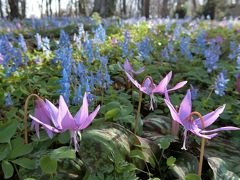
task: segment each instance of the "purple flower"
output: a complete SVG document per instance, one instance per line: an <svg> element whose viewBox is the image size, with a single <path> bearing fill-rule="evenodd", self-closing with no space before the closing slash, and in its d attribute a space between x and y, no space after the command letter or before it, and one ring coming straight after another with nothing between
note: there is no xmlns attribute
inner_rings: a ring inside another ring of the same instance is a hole
<svg viewBox="0 0 240 180"><path fill-rule="evenodd" d="M191 92L188 90L186 95L180 105L180 107L178 111L176 110L169 100L168 98L164 100L170 111L172 118L184 127L184 141L182 149L186 150L186 146L187 132L190 131L200 137L207 138L205 139L210 139L216 136L218 131L229 130L240 130L240 128L230 126L218 128L213 130L203 130L202 123L201 125L201 121L199 118L195 120L190 119L190 116L192 112ZM216 121L220 114L224 111L225 105L223 105L216 109L216 110L209 113L204 116L203 115L204 127L205 128L209 126Z"/></svg>
<svg viewBox="0 0 240 180"><path fill-rule="evenodd" d="M128 59L126 59L124 63L123 68L122 68L120 64L118 64L121 69L125 69L123 70L128 73L132 76L134 74L138 74L142 73L145 69L145 67L140 67L139 69L135 71L134 69L133 71L133 68Z"/></svg>
<svg viewBox="0 0 240 180"><path fill-rule="evenodd" d="M40 124L45 128L50 131L56 133L62 133L68 130L69 130L71 135L71 139L73 142L75 147L75 151L78 151L78 139L77 135L79 131L84 129L88 127L97 114L100 108L100 105L90 114L89 115L88 108L87 93L85 93L83 99L83 103L81 107L77 113L74 117L71 114L63 97L61 95L59 101L59 106L58 108L50 102L51 101L46 100L43 105L44 108L39 109L39 105L38 108L37 106L35 112L38 111L36 112L41 112L42 116L38 117L38 114L35 113L35 117L30 115L30 118L36 122L34 123ZM50 124L48 121L44 121L42 117L47 117L49 116L50 118Z"/></svg>
<svg viewBox="0 0 240 180"><path fill-rule="evenodd" d="M0 64L3 64L4 60L4 58L2 54L0 52Z"/></svg>
<svg viewBox="0 0 240 180"><path fill-rule="evenodd" d="M167 99L169 99L168 94L168 92L176 90L184 86L187 82L188 81L183 81L176 84L173 88L169 89L167 89L167 86L169 82L171 79L172 75L172 71L167 74L160 82L157 86L153 81L152 77L150 76L146 76L142 84L140 84L135 80L132 77L129 73L125 71L126 74L129 80L142 92L150 96L150 109L153 110L154 94L155 93L164 94Z"/></svg>
<svg viewBox="0 0 240 180"><path fill-rule="evenodd" d="M47 105L42 99L38 98L39 99L35 100L35 104L34 117L38 119L42 122L48 125L51 125L51 118L49 112L48 114L48 109ZM39 132L39 123L38 123L34 121L32 121L32 128L34 128L36 132L38 138L40 137ZM46 131L49 137L52 138L53 136L53 132L45 127L44 128Z"/></svg>

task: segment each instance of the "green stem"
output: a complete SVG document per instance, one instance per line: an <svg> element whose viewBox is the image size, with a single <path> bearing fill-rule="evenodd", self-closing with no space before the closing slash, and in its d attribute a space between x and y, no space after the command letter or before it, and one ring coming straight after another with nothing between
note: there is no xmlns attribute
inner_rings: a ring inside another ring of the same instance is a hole
<svg viewBox="0 0 240 180"><path fill-rule="evenodd" d="M20 176L19 172L15 163L13 163L14 168L16 172L19 179L21 179Z"/></svg>
<svg viewBox="0 0 240 180"><path fill-rule="evenodd" d="M135 119L135 123L134 132L136 135L138 125L138 121L140 114L141 109L142 97L142 93L143 92L139 91L139 100L137 113Z"/></svg>
<svg viewBox="0 0 240 180"><path fill-rule="evenodd" d="M203 161L204 154L205 142L205 138L202 138L201 140L201 144L200 155L198 169L198 174L201 178L202 173L202 169ZM203 130L205 127L204 121L202 115L198 112L192 112L187 119L189 119L189 117L191 121L191 118L193 115L197 115L199 118L201 122L202 128Z"/></svg>
<svg viewBox="0 0 240 180"><path fill-rule="evenodd" d="M206 97L206 102L207 102L211 95L214 89L215 88L212 88L207 98Z"/></svg>
<svg viewBox="0 0 240 180"><path fill-rule="evenodd" d="M101 88L101 105L103 105L104 99L104 88Z"/></svg>
<svg viewBox="0 0 240 180"><path fill-rule="evenodd" d="M27 112L29 101L31 98L32 97L38 98L41 99L37 94L32 94L28 96L25 102L24 109L24 134L25 144L28 144L28 137L27 122L27 115L28 113Z"/></svg>
<svg viewBox="0 0 240 180"><path fill-rule="evenodd" d="M198 175L201 176L202 172L203 159L204 155L205 142L205 138L202 138L201 141L201 145L200 156L198 170Z"/></svg>

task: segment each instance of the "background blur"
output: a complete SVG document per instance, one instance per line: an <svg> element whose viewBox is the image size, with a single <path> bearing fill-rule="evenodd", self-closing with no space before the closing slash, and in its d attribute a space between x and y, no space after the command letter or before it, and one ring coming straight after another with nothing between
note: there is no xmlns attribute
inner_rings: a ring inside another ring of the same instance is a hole
<svg viewBox="0 0 240 180"><path fill-rule="evenodd" d="M120 16L118 17L124 18L139 17L144 16L147 18L168 17L176 17L176 13L179 18L181 18L189 16L193 17L200 16L205 16L209 15L213 19L220 19L226 16L231 16L236 17L240 15L240 0L0 0L0 14L1 18L7 18L11 19L18 18L29 18L36 17L34 18L49 17L59 17L66 16L70 17L85 16L91 16L95 12L97 12L103 17Z"/></svg>

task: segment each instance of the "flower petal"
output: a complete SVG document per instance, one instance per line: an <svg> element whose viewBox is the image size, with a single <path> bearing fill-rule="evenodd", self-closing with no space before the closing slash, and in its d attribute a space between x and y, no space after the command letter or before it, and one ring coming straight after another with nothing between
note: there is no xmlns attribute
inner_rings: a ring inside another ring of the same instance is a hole
<svg viewBox="0 0 240 180"><path fill-rule="evenodd" d="M82 123L83 122L87 119L88 115L88 105L87 94L86 91L83 98L83 101L82 105L80 109L75 116L74 119L77 125L80 126Z"/></svg>
<svg viewBox="0 0 240 180"><path fill-rule="evenodd" d="M100 105L97 106L97 107L88 117L81 125L79 128L81 130L87 128L96 116L100 108Z"/></svg>
<svg viewBox="0 0 240 180"><path fill-rule="evenodd" d="M206 135L207 134L200 134L203 132L198 128L194 129L190 129L191 132L196 135L200 137L207 138L205 139L210 139L218 135L217 134L217 133L210 134Z"/></svg>
<svg viewBox="0 0 240 180"><path fill-rule="evenodd" d="M162 79L158 85L154 88L153 93L159 93L164 94L165 92L166 90L167 92L167 86L169 82L171 79L172 75L172 71L171 71L163 78L165 79Z"/></svg>
<svg viewBox="0 0 240 180"><path fill-rule="evenodd" d="M240 130L240 128L231 126L225 126L227 127L222 127L211 130L202 130L199 132L204 133L213 133L221 131L225 131L236 130Z"/></svg>
<svg viewBox="0 0 240 180"><path fill-rule="evenodd" d="M125 71L129 73L130 73L134 70L133 69L131 65L128 60L129 59L126 59L123 66L124 70Z"/></svg>
<svg viewBox="0 0 240 180"><path fill-rule="evenodd" d="M58 112L58 108L54 105L48 100L46 98L46 105L49 112L50 117L53 124L56 128L60 128L60 125L58 121L57 120Z"/></svg>
<svg viewBox="0 0 240 180"><path fill-rule="evenodd" d="M190 121L185 119L191 114L192 108L191 98L191 94L190 90L188 90L186 95L180 105L179 112L179 116L181 120L181 121L185 121L182 123L185 124L189 122Z"/></svg>
<svg viewBox="0 0 240 180"><path fill-rule="evenodd" d="M60 96L59 103L59 108L57 120L61 126L60 129L66 130L75 129L76 127L74 120L71 114L63 97L64 96Z"/></svg>
<svg viewBox="0 0 240 180"><path fill-rule="evenodd" d="M224 111L225 105L225 104L222 106L221 106L214 111L213 111L209 113L204 116L203 115L204 124L204 128L208 127L209 126L214 122L216 121L220 114ZM200 129L204 129L203 128L201 124L201 120L199 118L195 120L195 122Z"/></svg>
<svg viewBox="0 0 240 180"><path fill-rule="evenodd" d="M38 98L35 100L35 104L34 117L35 117L41 121L42 122L46 124L51 125L51 120L49 112L46 104L42 99ZM39 139L39 124L34 121L32 121L32 127L34 127L37 135ZM53 135L53 133L47 129L45 128L46 131L49 137L52 137Z"/></svg>
<svg viewBox="0 0 240 180"><path fill-rule="evenodd" d="M165 99L164 100L170 111L171 115L173 119L174 120L181 124L182 125L183 125L181 121L177 112L169 100Z"/></svg>
<svg viewBox="0 0 240 180"><path fill-rule="evenodd" d="M178 83L177 83L174 87L168 90L168 91L172 91L182 88L187 82L188 81L183 81Z"/></svg>
<svg viewBox="0 0 240 180"><path fill-rule="evenodd" d="M131 71L135 74L139 74L142 73L145 69L145 67L140 67L139 69L135 71L133 70Z"/></svg>
<svg viewBox="0 0 240 180"><path fill-rule="evenodd" d="M49 125L42 122L38 119L36 118L31 115L28 116L37 123L40 124L49 130L56 133L60 133L61 131Z"/></svg>
<svg viewBox="0 0 240 180"><path fill-rule="evenodd" d="M142 87L137 81L132 78L130 74L125 71L126 74L129 80L141 91L145 93L146 93Z"/></svg>

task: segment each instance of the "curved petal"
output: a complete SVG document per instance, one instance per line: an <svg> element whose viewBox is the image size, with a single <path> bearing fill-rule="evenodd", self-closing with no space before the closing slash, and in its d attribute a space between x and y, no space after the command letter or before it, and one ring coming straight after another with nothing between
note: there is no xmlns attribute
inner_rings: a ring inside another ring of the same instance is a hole
<svg viewBox="0 0 240 180"><path fill-rule="evenodd" d="M61 129L65 130L70 129L68 130L76 128L76 126L73 118L71 114L63 97L64 96L60 96L59 103L59 108L57 120L61 126L60 129Z"/></svg>
<svg viewBox="0 0 240 180"><path fill-rule="evenodd" d="M199 132L204 133L213 133L221 131L225 131L236 130L240 130L240 128L231 126L225 126L227 127L222 127L211 130L202 130Z"/></svg>
<svg viewBox="0 0 240 180"><path fill-rule="evenodd" d="M75 116L74 119L77 125L80 126L82 122L83 122L87 119L88 115L88 105L87 94L86 91L83 98L83 102L82 105L80 109Z"/></svg>
<svg viewBox="0 0 240 180"><path fill-rule="evenodd" d="M168 91L172 91L182 88L187 82L188 81L183 81L178 83L177 83L174 87L168 90Z"/></svg>
<svg viewBox="0 0 240 180"><path fill-rule="evenodd" d="M123 66L124 70L129 73L133 71L133 69L131 65L128 60L129 59L126 59Z"/></svg>
<svg viewBox="0 0 240 180"><path fill-rule="evenodd" d="M100 105L97 106L97 107L88 117L81 125L79 128L81 130L87 128L96 116L100 108Z"/></svg>
<svg viewBox="0 0 240 180"><path fill-rule="evenodd" d="M49 112L50 117L52 122L54 126L58 128L59 126L60 128L60 125L58 121L57 120L58 112L58 108L54 105L48 100L46 98L46 105Z"/></svg>
<svg viewBox="0 0 240 180"><path fill-rule="evenodd" d="M141 84L140 84L135 80L132 78L130 74L125 71L126 74L129 80L141 91L145 93L146 93L144 89L142 88Z"/></svg>
<svg viewBox="0 0 240 180"><path fill-rule="evenodd" d="M191 114L192 108L191 98L191 94L190 90L188 90L186 95L180 105L179 112L179 116L181 120L181 121L185 121L182 123L185 124L185 122L189 122L189 121L185 119Z"/></svg>
<svg viewBox="0 0 240 180"><path fill-rule="evenodd" d="M58 133L63 132L49 125L42 122L38 119L30 115L28 116L37 123L40 124L49 130L53 132Z"/></svg>
<svg viewBox="0 0 240 180"><path fill-rule="evenodd" d="M198 128L194 129L190 129L191 132L196 135L200 137L207 138L205 139L210 139L218 135L216 134L218 133L208 134L210 135L202 134L201 135L202 131Z"/></svg>
<svg viewBox="0 0 240 180"><path fill-rule="evenodd" d="M209 126L214 122L216 121L220 114L224 111L225 105L224 103L224 105L219 107L214 111L207 114L203 116L204 124L204 128L208 127ZM201 120L199 118L195 120L195 121L197 125L200 129L204 129L203 128L201 124Z"/></svg>
<svg viewBox="0 0 240 180"><path fill-rule="evenodd" d="M139 69L135 71L133 70L131 71L135 74L139 74L142 73L145 69L145 67L140 67Z"/></svg>
<svg viewBox="0 0 240 180"><path fill-rule="evenodd" d="M171 115L173 119L174 120L181 124L182 125L183 125L181 121L177 112L169 100L165 99L164 100L170 111Z"/></svg>
<svg viewBox="0 0 240 180"><path fill-rule="evenodd" d="M165 92L166 90L167 92L167 86L169 82L171 79L172 75L172 71L171 71L163 78L165 79L162 79L158 85L154 88L153 93L159 93L164 94Z"/></svg>

